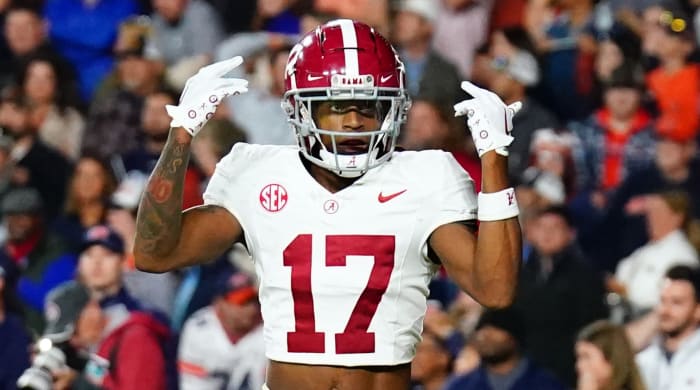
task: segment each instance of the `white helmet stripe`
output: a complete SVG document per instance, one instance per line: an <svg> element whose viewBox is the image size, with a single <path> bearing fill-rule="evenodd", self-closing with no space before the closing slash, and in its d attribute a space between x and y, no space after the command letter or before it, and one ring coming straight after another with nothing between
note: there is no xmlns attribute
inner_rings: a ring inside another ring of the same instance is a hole
<svg viewBox="0 0 700 390"><path fill-rule="evenodd" d="M356 31L352 20L348 19L340 19L327 24L330 25L336 25L340 26L341 30L344 48L358 48ZM359 69L358 50L344 50L345 60L345 72L347 76L359 76Z"/></svg>

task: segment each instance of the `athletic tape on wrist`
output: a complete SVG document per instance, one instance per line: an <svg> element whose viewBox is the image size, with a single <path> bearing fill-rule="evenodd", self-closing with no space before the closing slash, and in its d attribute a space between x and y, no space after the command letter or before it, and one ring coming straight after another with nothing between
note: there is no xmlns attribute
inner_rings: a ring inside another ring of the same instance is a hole
<svg viewBox="0 0 700 390"><path fill-rule="evenodd" d="M478 219L481 221L493 221L506 219L518 216L519 214L519 210L516 197L515 196L514 188L511 187L498 192L490 193L486 193L480 192L477 197L478 211Z"/></svg>

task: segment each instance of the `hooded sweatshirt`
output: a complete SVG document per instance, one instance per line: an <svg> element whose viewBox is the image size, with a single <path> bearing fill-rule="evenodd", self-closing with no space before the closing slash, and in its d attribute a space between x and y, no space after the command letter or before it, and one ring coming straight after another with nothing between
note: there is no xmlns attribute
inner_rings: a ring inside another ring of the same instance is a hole
<svg viewBox="0 0 700 390"><path fill-rule="evenodd" d="M97 352L98 365L87 371L90 381L104 389L147 389L158 390L166 388L166 361L164 355L163 346L171 335L167 326L148 313L138 311L130 312L128 320L110 333L100 345Z"/></svg>

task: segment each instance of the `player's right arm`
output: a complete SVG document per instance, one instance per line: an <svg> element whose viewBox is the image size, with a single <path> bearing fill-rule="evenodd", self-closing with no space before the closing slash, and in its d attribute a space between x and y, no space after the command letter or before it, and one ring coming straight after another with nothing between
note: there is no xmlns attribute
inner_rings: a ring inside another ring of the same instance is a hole
<svg viewBox="0 0 700 390"><path fill-rule="evenodd" d="M230 247L232 243L240 238L242 231L240 224L230 212L220 206L208 205L191 208L182 212L183 195L185 172L189 161L191 137L183 128L171 129L170 137L148 182L147 188L142 197L138 211L134 252L136 267L143 271L162 272L208 261L218 256Z"/></svg>
<svg viewBox="0 0 700 390"><path fill-rule="evenodd" d="M247 92L246 80L223 77L243 61L240 56L204 67L189 79L184 89L178 106L166 106L168 113L173 119L169 137L154 170L149 179L138 209L134 254L136 267L147 272L163 272L185 266L206 262L220 255L242 236L241 225L232 214L222 207L210 205L195 207L182 212L182 206L185 175L191 151L191 140L213 114L217 106L226 96Z"/></svg>

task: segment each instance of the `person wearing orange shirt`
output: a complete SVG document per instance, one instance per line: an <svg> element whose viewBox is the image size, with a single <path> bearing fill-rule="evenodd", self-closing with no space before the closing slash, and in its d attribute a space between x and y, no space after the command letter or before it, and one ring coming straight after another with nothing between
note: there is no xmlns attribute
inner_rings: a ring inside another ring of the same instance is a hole
<svg viewBox="0 0 700 390"><path fill-rule="evenodd" d="M699 110L700 84L700 72L697 64L688 62L687 58L695 48L695 36L692 30L692 23L682 15L674 14L669 11L663 11L659 19L663 33L658 36L659 42L656 53L661 65L647 74L647 87L655 98L660 113L656 126L660 132L673 132L677 136L682 138L696 136L700 122Z"/></svg>

